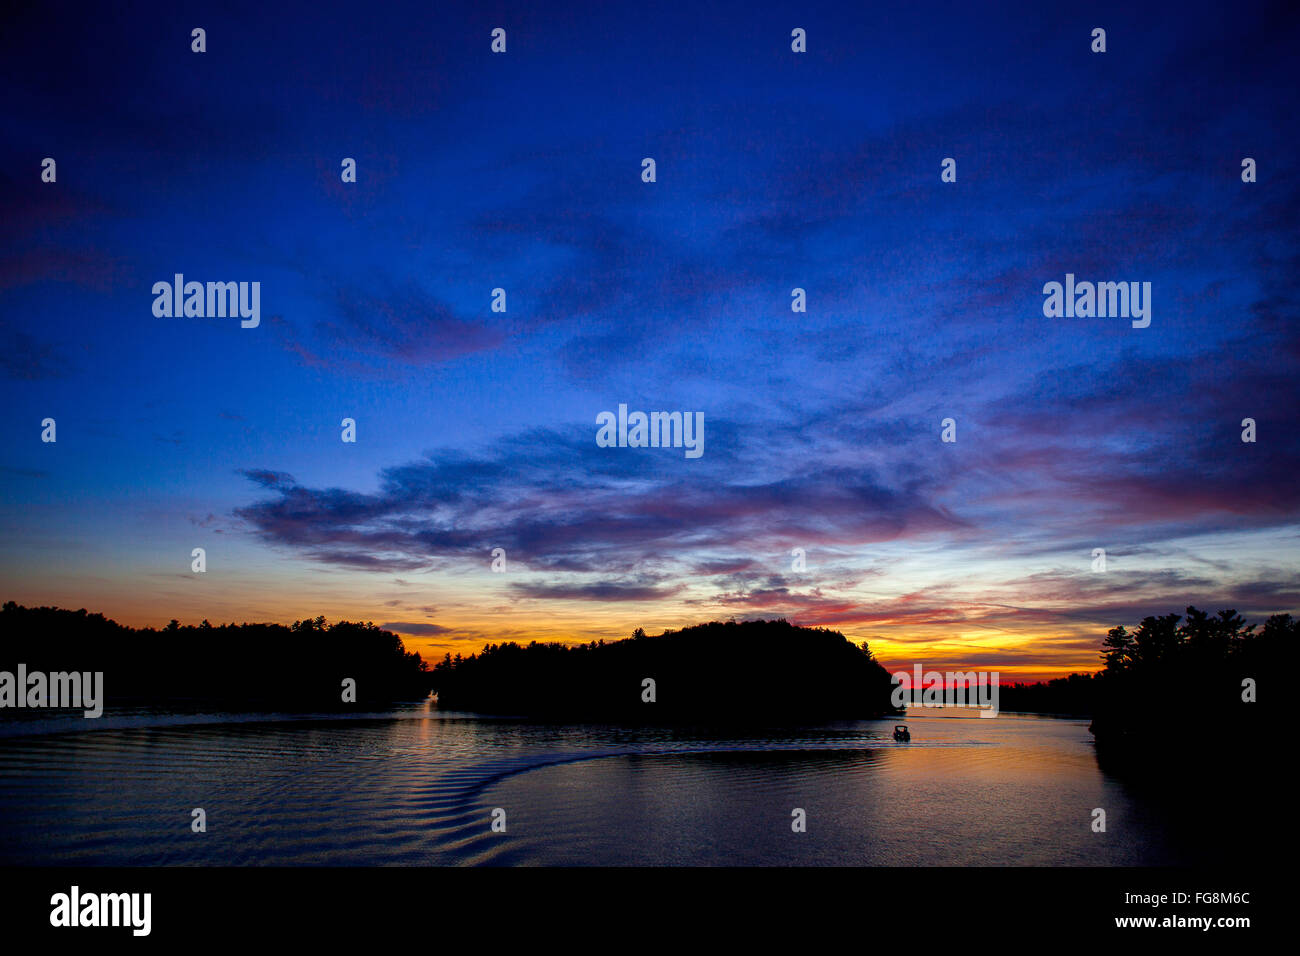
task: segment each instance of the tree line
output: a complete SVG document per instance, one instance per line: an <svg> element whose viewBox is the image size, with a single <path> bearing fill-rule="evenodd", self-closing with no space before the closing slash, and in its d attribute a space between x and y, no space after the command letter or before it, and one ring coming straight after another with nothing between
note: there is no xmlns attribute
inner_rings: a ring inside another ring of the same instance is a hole
<svg viewBox="0 0 1300 956"><path fill-rule="evenodd" d="M1190 718L1201 717L1197 736L1219 736L1257 732L1279 711L1295 662L1300 623L1288 614L1273 614L1260 626L1248 622L1233 609L1221 610L1216 616L1189 606L1185 612L1146 617L1131 631L1123 625L1112 628L1102 643L1103 669L1096 675L1093 730L1099 739L1151 734L1186 734Z"/></svg>
<svg viewBox="0 0 1300 956"><path fill-rule="evenodd" d="M428 694L429 669L418 653L407 652L400 637L369 622L327 622L323 616L298 620L291 625L261 623L180 625L175 619L162 629L125 627L101 614L47 607L28 608L11 601L0 607L0 670L13 672L20 662L29 671L103 672L107 700L171 701L190 700L287 708L325 708L354 706L343 701L343 680L355 680L356 704L423 698Z"/></svg>

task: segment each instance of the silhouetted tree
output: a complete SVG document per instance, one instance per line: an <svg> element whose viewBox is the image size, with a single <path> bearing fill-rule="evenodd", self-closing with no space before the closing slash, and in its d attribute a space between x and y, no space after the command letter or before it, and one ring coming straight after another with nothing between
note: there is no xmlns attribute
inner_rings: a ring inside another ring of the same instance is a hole
<svg viewBox="0 0 1300 956"><path fill-rule="evenodd" d="M1259 631L1233 609L1222 610L1215 616L1189 606L1184 615L1147 616L1130 636L1123 627L1112 628L1102 646L1106 664L1096 699L1093 729L1099 740L1113 740L1129 735L1160 736L1171 745L1185 738L1185 722L1189 711L1207 715L1194 740L1221 733L1245 735L1265 725L1269 716L1278 714L1285 686L1278 678L1292 672L1300 630L1289 615L1272 615ZM1266 690L1259 685L1272 678Z"/></svg>
<svg viewBox="0 0 1300 956"><path fill-rule="evenodd" d="M491 644L465 658L445 658L432 671L441 707L492 712L646 721L707 720L711 722L732 720L785 722L833 717L863 717L891 713L892 679L864 645L856 646L836 632L796 627L783 620L704 624L651 637L638 627L629 640L572 645L540 642ZM656 700L651 705L642 700L642 682L648 677L656 682Z"/></svg>
<svg viewBox="0 0 1300 956"><path fill-rule="evenodd" d="M1125 626L1118 626L1109 631L1107 637L1103 642L1103 656L1105 663L1105 669L1113 672L1121 670L1131 664L1134 647L1134 640Z"/></svg>
<svg viewBox="0 0 1300 956"><path fill-rule="evenodd" d="M20 661L31 671L102 671L108 700L127 698L149 701L200 699L242 705L325 708L341 706L341 681L350 677L357 681L358 703L420 698L427 694L430 677L421 656L406 651L400 638L369 623L338 622L328 626L323 616L286 626L277 624L240 624L183 626L173 619L163 630L125 628L99 614L45 607L29 609L7 601L0 610L0 669L12 671Z"/></svg>

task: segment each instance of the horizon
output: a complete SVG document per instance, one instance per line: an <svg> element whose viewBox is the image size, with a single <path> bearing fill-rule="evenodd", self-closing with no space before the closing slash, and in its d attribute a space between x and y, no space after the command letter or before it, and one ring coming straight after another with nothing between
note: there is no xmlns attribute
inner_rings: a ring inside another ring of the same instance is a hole
<svg viewBox="0 0 1300 956"><path fill-rule="evenodd" d="M705 620L665 630L656 634L637 627L632 634L606 639L598 639L600 643L609 643L642 637L646 638L663 637L713 625L787 624L795 628L822 630L841 637L854 646L866 645L871 657L892 674L903 668L905 673L913 674L910 694L916 696L922 693L921 673L928 682L933 676L939 678L936 686L947 690L949 679L967 679L967 674L972 672L958 664L913 660L892 662L882 659L867 642L858 642L834 628L796 624L785 618L748 618L741 620L732 618L727 620ZM292 621L210 621L205 618L196 623L170 618L165 626L142 625L128 625L100 612L86 608L28 607L6 600L3 607L14 604L20 609L53 611L104 617L108 622L134 630L151 630L161 633L169 631L173 620L179 628L202 628L205 623L213 629L266 626L292 628L299 624L320 622L326 628L335 625L357 625L377 628L397 635L408 652L410 636L378 624L370 619L327 619L320 615L296 618ZM1098 641L1098 663L1091 668L1043 676L1021 671L1008 671L1011 680L999 681L1000 671L991 672L993 682L1008 686L1019 683L1031 685L1069 677L1090 677L1100 675L1104 669L1101 662L1102 642ZM430 668L442 659L449 659L457 655L471 656L487 650L490 646L513 643L524 646L526 641L489 641L479 646L446 651L442 658L415 650ZM595 638L592 642L559 641L538 643L555 643L567 646L595 643ZM1187 611L1198 610L1192 605L1180 611L1172 612L1180 620L1184 619ZM989 679L989 672L981 671L974 687ZM1263 625L1264 621L1247 621L1246 625L1253 630ZM1212 615L1233 613L1231 608L1208 613ZM1148 617L1157 618L1160 614L1154 613Z"/></svg>
<svg viewBox="0 0 1300 956"><path fill-rule="evenodd" d="M4 400L0 593L22 605L82 608L135 628L172 620L289 621L304 606L332 621L372 621L430 660L500 642L613 640L715 620L783 619L865 641L885 666L988 671L1031 682L1098 670L1106 630L1188 607L1233 608L1252 622L1300 610L1300 435L1296 435L1300 193L1284 5L1259 3L1168 10L1104 4L1087 14L1044 8L868 10L841 3L789 11L735 3L684 11L629 11L575 3L537 11L399 4L358 15L318 7L93 14L57 3L22 11L0 42L11 109L0 129L0 397ZM248 282L245 314L185 315L156 285ZM679 413L689 431L667 447L630 447L631 414ZM1097 283L1095 308L1058 314L1047 288ZM505 24L509 51L490 52L490 30ZM1097 22L1109 32L1104 56L1088 49ZM791 27L807 28L807 53L791 53ZM190 51L193 26L207 29L207 51ZM57 180L41 181L42 158L57 159ZM1243 157L1258 161L1258 179L1243 181Z"/></svg>

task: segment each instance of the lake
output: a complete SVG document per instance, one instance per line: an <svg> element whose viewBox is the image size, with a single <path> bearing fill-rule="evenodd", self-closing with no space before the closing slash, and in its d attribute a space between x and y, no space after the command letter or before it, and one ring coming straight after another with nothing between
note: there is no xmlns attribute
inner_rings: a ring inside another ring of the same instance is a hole
<svg viewBox="0 0 1300 956"><path fill-rule="evenodd" d="M1120 866L1210 863L1230 852L1237 835L1222 828L1209 837L1166 786L1108 775L1099 765L1086 721L1007 714L980 720L971 712L914 712L908 744L892 740L893 720L869 720L751 732L539 723L443 711L428 701L369 714L296 716L111 711L96 722L65 715L0 723L0 863L27 865L857 865L892 866L1051 865ZM207 833L191 833L191 809L206 812ZM1106 832L1092 831L1094 807L1106 810ZM792 830L795 809L804 810L806 832ZM504 811L505 833L492 831L493 812Z"/></svg>

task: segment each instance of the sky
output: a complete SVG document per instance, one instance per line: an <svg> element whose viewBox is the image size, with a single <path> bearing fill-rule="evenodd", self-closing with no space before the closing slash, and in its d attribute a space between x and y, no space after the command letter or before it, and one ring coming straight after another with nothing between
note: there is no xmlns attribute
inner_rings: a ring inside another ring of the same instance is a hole
<svg viewBox="0 0 1300 956"><path fill-rule="evenodd" d="M51 2L12 13L0 40L6 106L0 121L0 599L99 611L127 625L344 618L384 624L429 658L505 640L608 640L711 620L782 617L867 642L886 665L978 668L1025 680L1095 669L1106 629L1187 607L1300 613L1300 441L1296 434L1300 261L1295 12L1284 3L1176 4L618 4L127 4L93 10ZM243 329L237 317L155 316L153 285L185 280L260 282L260 325ZM703 414L705 449L599 447L597 417L618 408ZM1045 316L1045 283L1077 280L1151 283L1151 318ZM206 30L206 52L191 51L193 28ZM356 160L356 182L341 181L343 158ZM791 50L793 29L806 30L807 52Z"/></svg>

